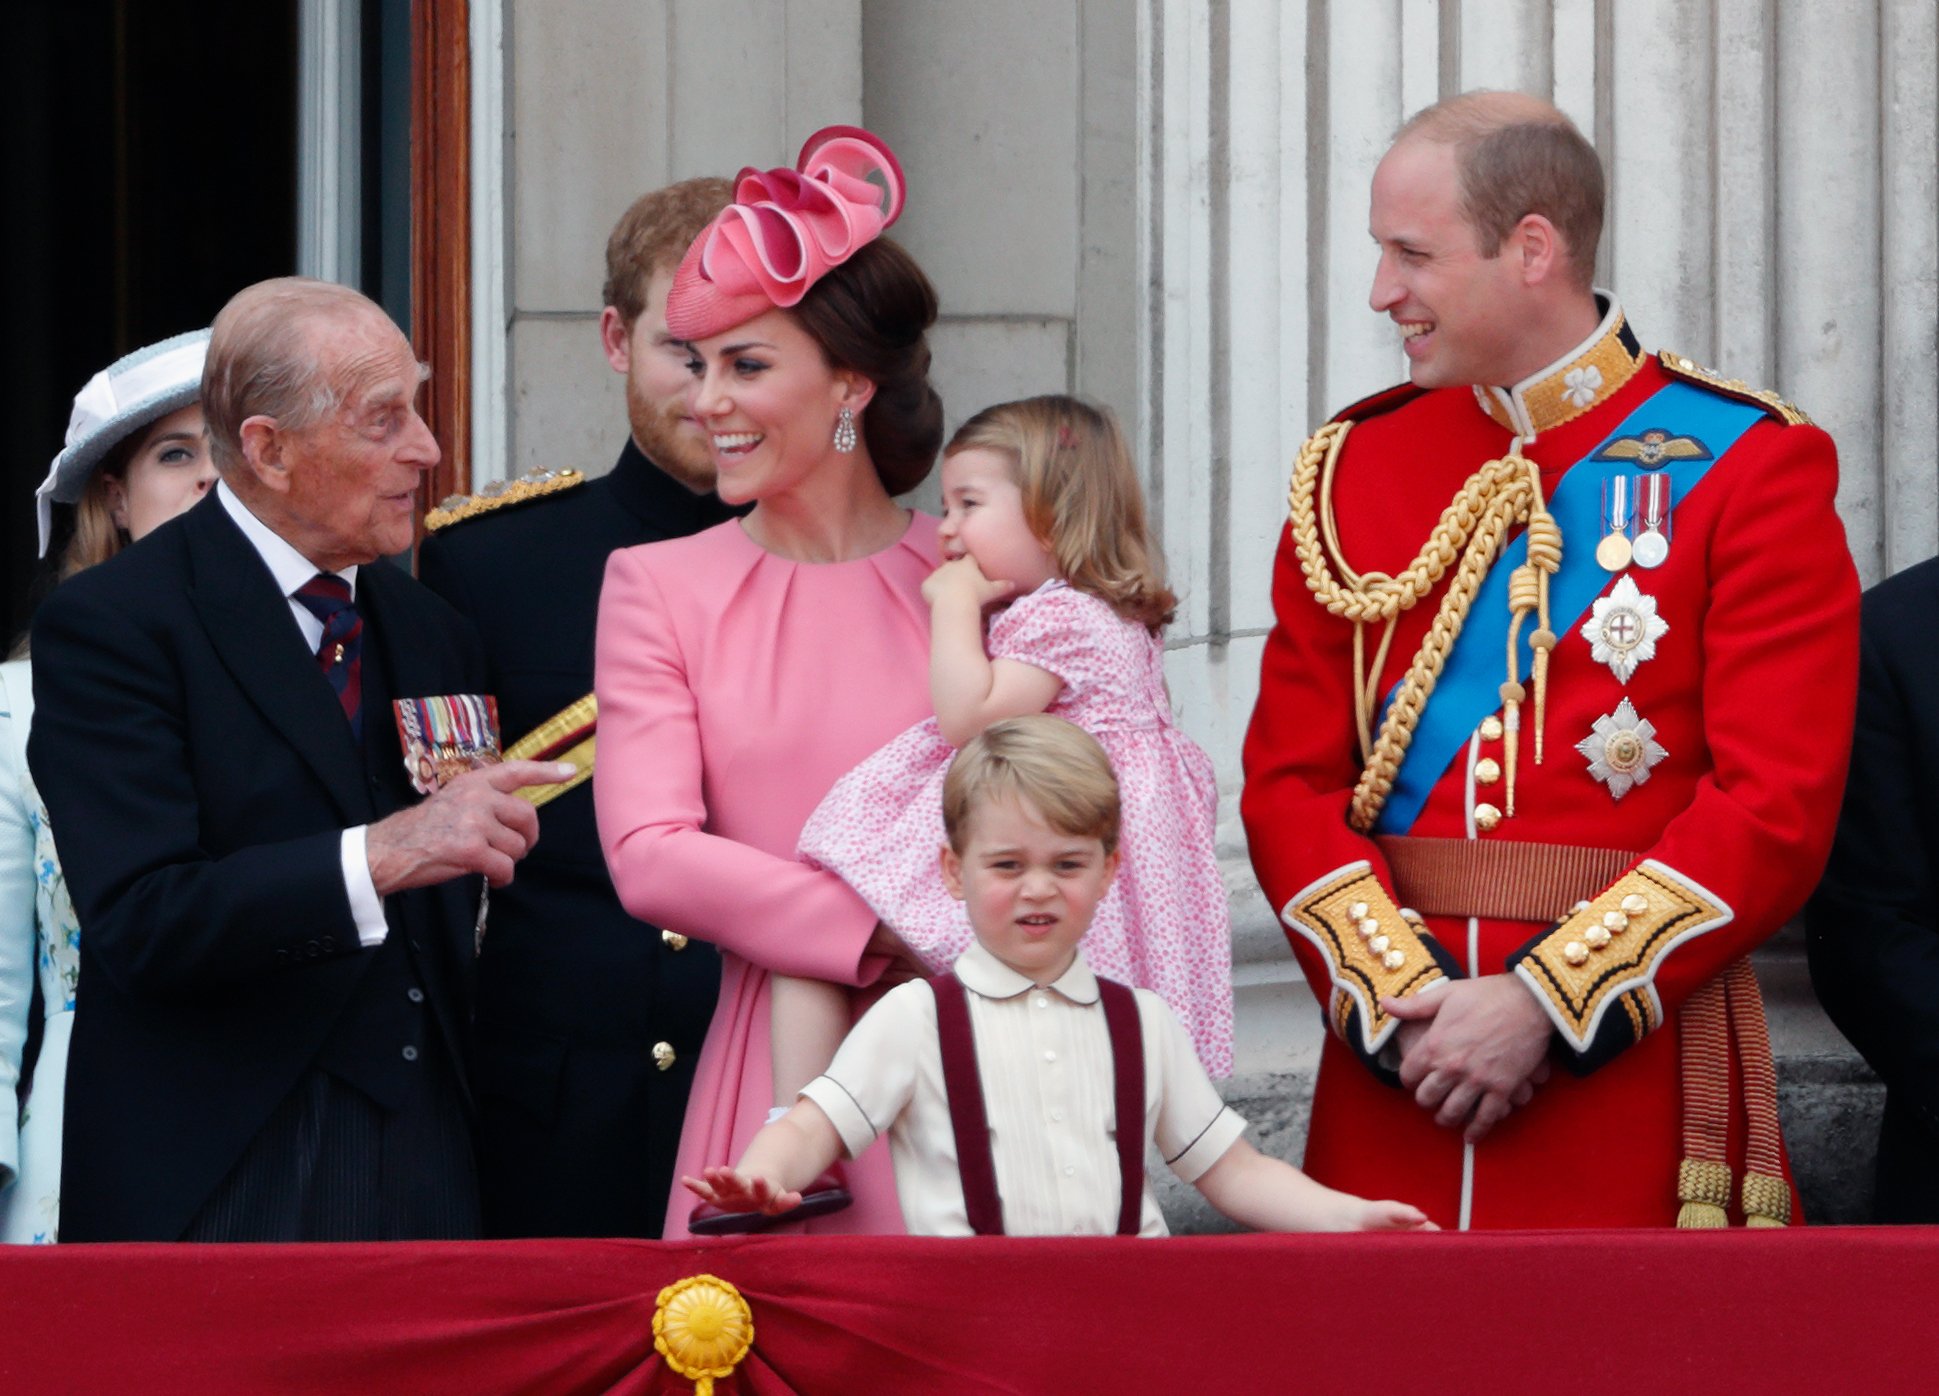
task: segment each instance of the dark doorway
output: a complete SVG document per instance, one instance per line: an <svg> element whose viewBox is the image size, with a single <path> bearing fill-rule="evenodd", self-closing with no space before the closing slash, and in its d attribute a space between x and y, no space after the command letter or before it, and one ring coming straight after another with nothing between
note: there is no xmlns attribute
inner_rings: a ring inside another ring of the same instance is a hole
<svg viewBox="0 0 1939 1396"><path fill-rule="evenodd" d="M4 258L6 419L16 424L0 481L0 554L4 554L4 645L10 646L30 616L48 572L37 560L33 492L62 442L73 395L90 375L130 349L208 323L230 295L246 283L296 270L297 128L297 0L30 0L9 8L9 37L0 54L11 100L4 138L13 253Z"/></svg>

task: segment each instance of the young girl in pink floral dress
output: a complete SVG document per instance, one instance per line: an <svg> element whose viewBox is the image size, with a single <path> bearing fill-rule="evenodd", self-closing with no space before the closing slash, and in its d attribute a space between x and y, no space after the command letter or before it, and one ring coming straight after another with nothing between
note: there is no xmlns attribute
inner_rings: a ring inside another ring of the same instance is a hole
<svg viewBox="0 0 1939 1396"><path fill-rule="evenodd" d="M945 511L938 537L945 560L922 588L931 609L931 692L935 716L902 733L838 782L803 827L800 856L838 873L931 968L945 971L971 939L964 907L947 893L938 869L943 778L957 747L999 719L1034 712L1054 713L1090 731L1109 755L1124 793L1120 872L1082 945L1098 974L1158 992L1183 1022L1211 1075L1231 1074L1233 1032L1229 908L1214 852L1215 777L1208 755L1174 725L1163 677L1161 631L1175 609L1147 530L1142 494L1124 437L1112 416L1065 396L1047 396L990 407L962 425L945 449L942 471ZM851 1022L845 993L834 986L776 979L773 1042L793 1061L776 1075L797 1088L823 1069Z"/></svg>

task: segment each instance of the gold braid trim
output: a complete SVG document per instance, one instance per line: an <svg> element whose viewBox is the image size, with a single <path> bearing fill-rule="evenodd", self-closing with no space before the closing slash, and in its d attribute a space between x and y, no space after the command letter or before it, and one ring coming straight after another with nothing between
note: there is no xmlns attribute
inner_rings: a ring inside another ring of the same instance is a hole
<svg viewBox="0 0 1939 1396"><path fill-rule="evenodd" d="M1379 1006L1382 996L1400 998L1417 993L1447 978L1421 939L1419 914L1397 908L1364 859L1334 870L1294 897L1281 912L1282 922L1313 944L1327 962L1334 989L1328 1021L1337 1036L1347 1039L1352 1008L1360 1008L1362 1045L1369 1056L1380 1051L1398 1023Z"/></svg>
<svg viewBox="0 0 1939 1396"><path fill-rule="evenodd" d="M510 506L570 489L585 482L586 477L577 470L550 471L543 468L536 468L513 480L489 482L475 494L449 496L425 514L424 525L427 532L436 532L453 524Z"/></svg>
<svg viewBox="0 0 1939 1396"><path fill-rule="evenodd" d="M1354 623L1355 711L1364 766L1350 804L1349 821L1361 833L1371 829L1386 801L1425 706L1479 588L1516 525L1528 524L1529 559L1511 573L1507 677L1501 689L1509 732L1505 763L1507 812L1513 814L1520 703L1526 694L1518 680L1517 649L1523 620L1533 613L1539 628L1532 634L1537 763L1541 760L1548 652L1557 641L1548 619L1548 582L1561 563L1561 532L1542 501L1539 468L1513 448L1507 456L1483 464L1464 484L1413 561L1398 574L1355 573L1341 554L1331 503L1332 480L1351 421L1329 422L1304 443L1298 455L1288 498L1293 548L1309 590L1329 612ZM1422 601L1453 567L1454 574L1418 651L1409 666L1375 738L1370 719L1378 707L1378 684L1399 616ZM1365 653L1364 627L1379 621L1386 628L1370 665Z"/></svg>
<svg viewBox="0 0 1939 1396"><path fill-rule="evenodd" d="M1730 923L1734 914L1725 903L1657 860L1646 860L1561 922L1516 963L1514 972L1532 987L1558 1031L1577 1054L1589 1051L1604 1016L1632 991L1649 990L1662 958L1685 941Z"/></svg>

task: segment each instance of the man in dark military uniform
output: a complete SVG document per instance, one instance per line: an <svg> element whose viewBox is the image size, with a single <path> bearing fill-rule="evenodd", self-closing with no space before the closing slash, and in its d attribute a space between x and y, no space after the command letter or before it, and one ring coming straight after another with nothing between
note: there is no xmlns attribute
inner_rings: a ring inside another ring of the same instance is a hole
<svg viewBox="0 0 1939 1396"><path fill-rule="evenodd" d="M1928 560L1879 584L1863 597L1857 725L1844 808L1826 875L1806 913L1812 980L1829 1014L1888 1087L1877 1160L1874 1221L1900 1223L1939 1223L1939 1012L1939 810L1931 793L1939 787L1939 653L1928 628L1939 609L1939 560Z"/></svg>
<svg viewBox="0 0 1939 1396"><path fill-rule="evenodd" d="M659 1235L692 1072L717 994L718 962L713 948L631 918L614 895L596 836L591 782L583 779L540 804L541 840L513 884L493 892L479 963L474 1063L484 1224L487 1236ZM596 719L591 704L596 607L607 558L616 549L697 532L731 517L714 495L710 443L685 411L689 353L666 333L665 296L682 252L731 196L726 180L688 180L642 197L623 216L610 237L600 334L607 359L624 378L631 433L611 473L590 481L575 471L537 472L478 496L448 501L429 517L419 560L421 579L474 621L484 638L504 739L591 768Z"/></svg>

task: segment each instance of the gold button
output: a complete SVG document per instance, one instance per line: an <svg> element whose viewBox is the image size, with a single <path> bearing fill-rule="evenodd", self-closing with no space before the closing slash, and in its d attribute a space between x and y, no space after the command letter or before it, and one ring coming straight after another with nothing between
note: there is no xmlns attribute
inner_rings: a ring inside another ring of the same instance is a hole
<svg viewBox="0 0 1939 1396"><path fill-rule="evenodd" d="M1356 922L1365 918L1369 915L1369 905L1363 901L1357 901L1349 905L1348 911L1349 917Z"/></svg>
<svg viewBox="0 0 1939 1396"><path fill-rule="evenodd" d="M684 950L689 945L689 938L683 934L672 930L663 929L661 933L663 944L670 950L676 952Z"/></svg>
<svg viewBox="0 0 1939 1396"><path fill-rule="evenodd" d="M1621 934L1629 928L1629 919L1622 911L1612 911L1604 914L1601 920L1602 926L1612 933Z"/></svg>
<svg viewBox="0 0 1939 1396"><path fill-rule="evenodd" d="M1377 935L1380 929L1380 923L1375 918L1367 917L1359 921L1356 928L1361 938L1371 938Z"/></svg>
<svg viewBox="0 0 1939 1396"><path fill-rule="evenodd" d="M1479 732L1482 739L1486 741L1492 742L1501 740L1504 734L1504 728L1501 718L1491 715L1483 720L1480 725Z"/></svg>
<svg viewBox="0 0 1939 1396"><path fill-rule="evenodd" d="M1474 821L1477 828L1484 832L1493 830L1499 823L1502 817L1500 810L1493 805L1485 802L1476 805L1473 812Z"/></svg>
<svg viewBox="0 0 1939 1396"><path fill-rule="evenodd" d="M1620 909L1625 913L1632 916L1641 915L1649 909L1648 899L1640 894L1632 893L1625 896L1620 903Z"/></svg>
<svg viewBox="0 0 1939 1396"><path fill-rule="evenodd" d="M1591 949L1599 950L1607 946L1611 940L1611 932L1599 925L1586 928L1583 939Z"/></svg>
<svg viewBox="0 0 1939 1396"><path fill-rule="evenodd" d="M1405 963L1405 957L1401 950L1388 950L1384 956L1382 962L1385 968L1390 971L1396 971L1402 968Z"/></svg>
<svg viewBox="0 0 1939 1396"><path fill-rule="evenodd" d="M1383 934L1372 936L1368 942L1369 949L1376 955L1384 955L1390 947L1391 942L1389 937Z"/></svg>
<svg viewBox="0 0 1939 1396"><path fill-rule="evenodd" d="M1580 913L1588 910L1592 904L1586 900L1580 900L1573 904L1571 909L1573 913Z"/></svg>
<svg viewBox="0 0 1939 1396"><path fill-rule="evenodd" d="M1563 953L1568 963L1573 966L1580 966L1588 959L1588 951L1586 946L1579 942L1570 941L1565 945Z"/></svg>
<svg viewBox="0 0 1939 1396"><path fill-rule="evenodd" d="M666 1041L655 1042L651 1050L651 1054L656 1067L663 1072L669 1070L675 1064L676 1056L674 1048Z"/></svg>
<svg viewBox="0 0 1939 1396"><path fill-rule="evenodd" d="M1492 758L1483 758L1475 764L1474 774L1477 784L1486 786L1497 783L1501 777L1501 765Z"/></svg>

